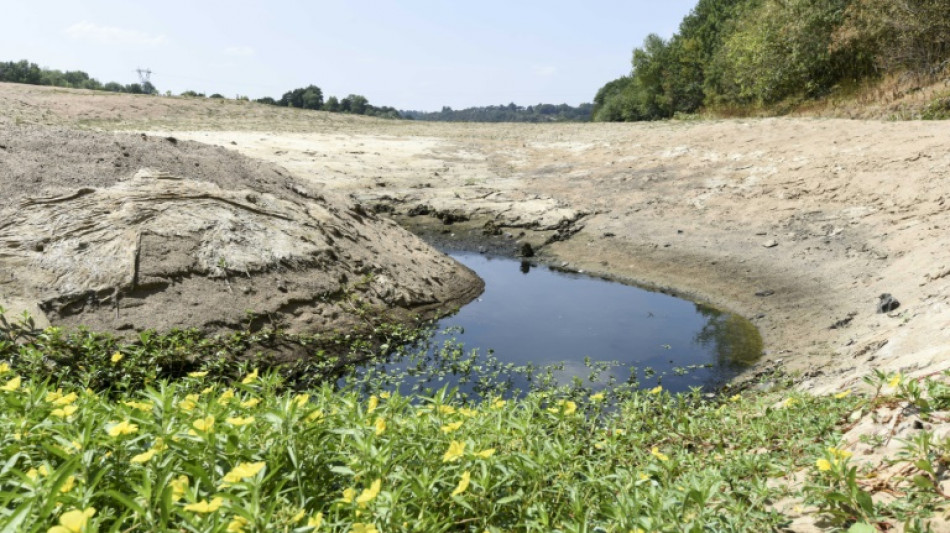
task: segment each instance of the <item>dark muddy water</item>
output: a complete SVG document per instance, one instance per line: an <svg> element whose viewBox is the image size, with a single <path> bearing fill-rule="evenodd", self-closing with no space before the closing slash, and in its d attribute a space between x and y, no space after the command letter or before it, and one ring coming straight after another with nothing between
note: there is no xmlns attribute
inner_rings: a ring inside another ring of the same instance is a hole
<svg viewBox="0 0 950 533"><path fill-rule="evenodd" d="M453 257L475 271L486 281L484 295L438 323L440 329L450 330L435 336L438 343L451 337L464 344L466 352L477 348L481 358L497 358L498 362L541 367L556 365L551 375L563 386L580 379L591 389L602 388L612 379L624 383L634 377L641 387L653 387L659 384L670 391L685 391L692 387L712 388L733 377L761 355L762 343L757 330L743 318L667 295L579 274L558 272L542 266L531 267L510 258L494 258L472 253L451 253ZM447 384L470 390L472 384L450 368L424 378L426 387L436 389ZM529 384L526 376L516 373L511 380L515 387L525 391ZM395 362L377 369L382 372L406 371L406 363Z"/></svg>

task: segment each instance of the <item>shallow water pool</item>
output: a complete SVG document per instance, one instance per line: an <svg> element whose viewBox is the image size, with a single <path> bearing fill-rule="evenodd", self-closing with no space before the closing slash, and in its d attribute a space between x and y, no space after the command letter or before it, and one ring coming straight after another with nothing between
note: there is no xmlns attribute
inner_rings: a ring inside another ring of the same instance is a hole
<svg viewBox="0 0 950 533"><path fill-rule="evenodd" d="M480 358L534 368L532 381L537 381L541 367L555 367L547 374L563 386L578 380L594 391L614 382L636 381L641 388L661 384L669 391L685 391L692 387L713 388L738 374L761 355L762 341L754 326L741 317L675 297L581 274L561 272L502 257L491 257L475 253L453 252L451 256L475 271L486 282L485 294L438 323L437 343L453 338L464 345L466 352L477 348ZM464 376L458 367L472 368L471 360L465 365L450 365L430 374L410 370L411 380L424 381L424 388L437 389L448 384L472 393L471 376ZM411 365L403 360L377 364L376 371L384 375L405 372ZM528 390L530 383L523 371L509 376L514 389Z"/></svg>

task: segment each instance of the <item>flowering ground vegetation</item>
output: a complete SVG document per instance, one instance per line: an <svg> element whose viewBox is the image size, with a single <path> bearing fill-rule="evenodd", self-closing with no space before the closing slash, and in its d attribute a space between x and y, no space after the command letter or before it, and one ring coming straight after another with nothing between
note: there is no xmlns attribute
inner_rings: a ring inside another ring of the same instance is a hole
<svg viewBox="0 0 950 533"><path fill-rule="evenodd" d="M512 396L463 397L448 389L404 394L360 380L357 386L341 385L340 376L302 384L293 372L224 356L190 358L234 345L205 340L200 349L186 336L152 336L129 345L86 332L70 336L49 330L25 340L0 337L0 531L67 533L104 531L285 532L532 531L546 532L773 531L788 521L769 504L792 495L768 480L796 471L809 471L810 481L800 495L830 514L845 530L895 516L910 523L927 516L932 488L921 485L913 497L926 505L885 509L849 490L850 456L839 448L840 428L867 399L851 394L816 397L801 394L749 393L709 397L697 391L673 395L661 388L593 391L580 386L552 387Z"/></svg>

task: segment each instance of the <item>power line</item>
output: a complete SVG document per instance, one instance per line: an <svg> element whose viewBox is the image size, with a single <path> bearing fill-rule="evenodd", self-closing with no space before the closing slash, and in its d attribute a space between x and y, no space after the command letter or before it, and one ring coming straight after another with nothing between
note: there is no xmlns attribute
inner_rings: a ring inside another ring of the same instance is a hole
<svg viewBox="0 0 950 533"><path fill-rule="evenodd" d="M138 74L143 90L146 94L150 94L153 90L154 86L151 82L150 79L152 72L149 68L144 69L138 68L136 71Z"/></svg>

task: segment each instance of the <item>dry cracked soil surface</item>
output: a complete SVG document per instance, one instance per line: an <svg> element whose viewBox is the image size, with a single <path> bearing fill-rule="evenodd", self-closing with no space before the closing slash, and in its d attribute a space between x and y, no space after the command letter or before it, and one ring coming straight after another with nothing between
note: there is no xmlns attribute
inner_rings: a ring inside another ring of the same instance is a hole
<svg viewBox="0 0 950 533"><path fill-rule="evenodd" d="M423 232L469 234L498 233L515 248L528 241L549 262L687 296L740 314L755 322L767 348L758 369L779 368L800 378L800 388L819 395L861 387L861 379L875 369L916 379L950 369L950 249L945 240L950 220L950 125L945 122L892 122L802 118L619 124L449 124L385 121L272 108L237 102L209 103L182 99L106 96L70 91L65 105L63 91L0 85L0 108L8 121L124 130L209 144L284 168L299 184L346 196ZM859 433L907 436L918 425L900 417L901 425L858 422ZM940 437L950 434L948 424L926 423ZM883 461L887 451L863 451L870 461ZM848 434L846 444L858 449L860 434ZM795 527L802 532L816 526L802 519ZM881 306L885 293L898 302Z"/></svg>

